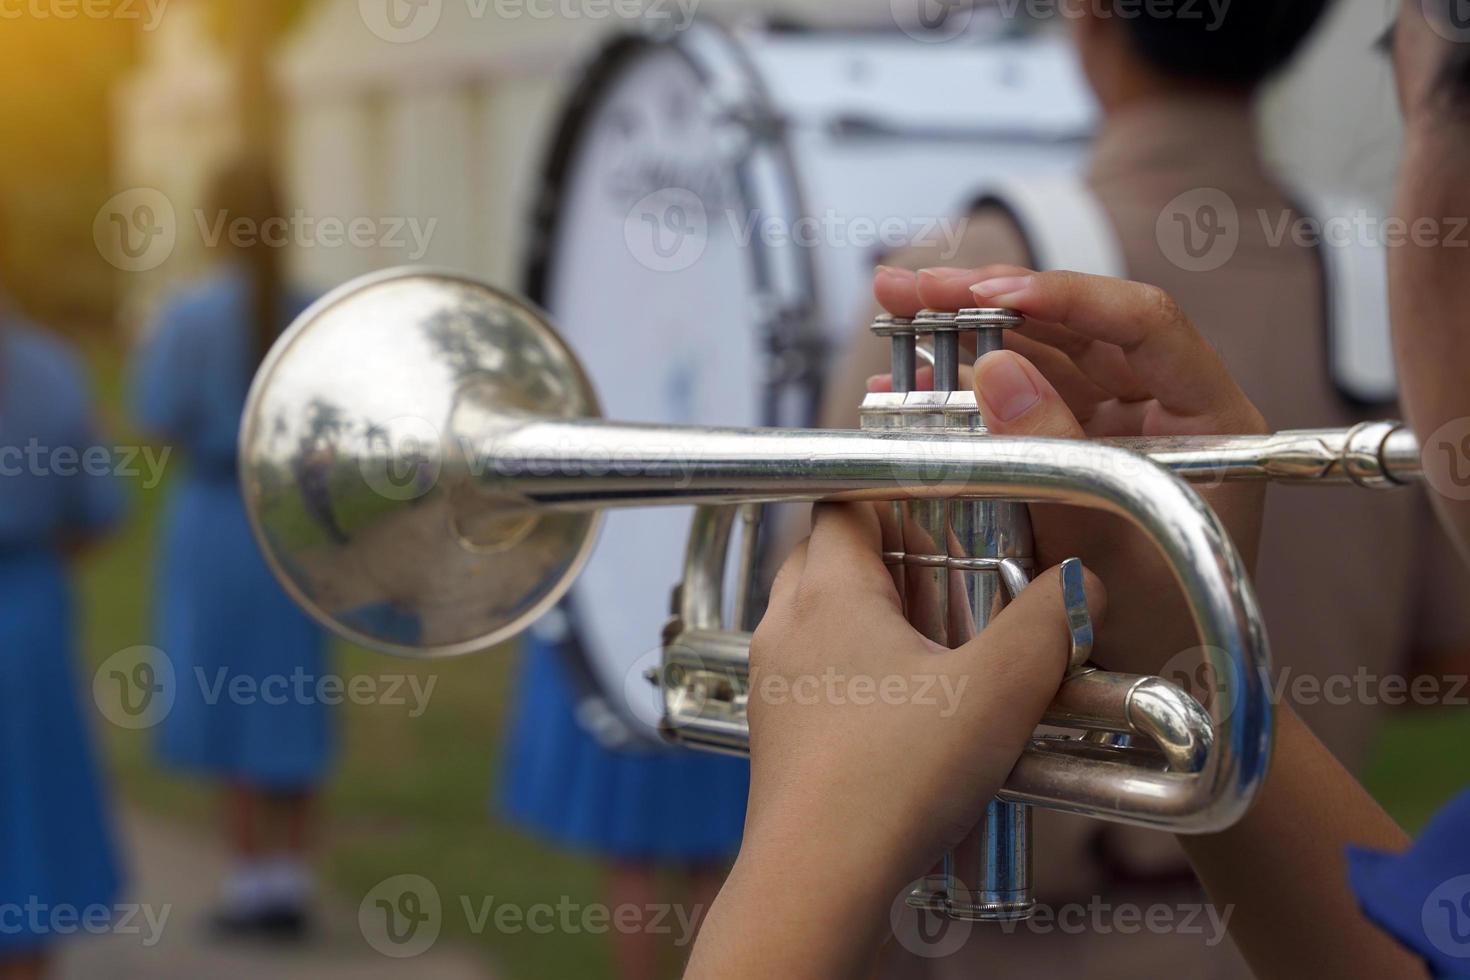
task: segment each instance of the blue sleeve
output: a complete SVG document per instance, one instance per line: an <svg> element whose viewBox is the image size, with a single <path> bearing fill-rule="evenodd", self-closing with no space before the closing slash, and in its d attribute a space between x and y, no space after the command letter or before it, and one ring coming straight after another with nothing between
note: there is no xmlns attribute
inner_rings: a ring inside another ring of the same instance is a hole
<svg viewBox="0 0 1470 980"><path fill-rule="evenodd" d="M1350 883L1366 916L1408 948L1423 957L1435 978L1470 978L1470 793L1465 793L1434 818L1419 840L1405 854L1387 854L1355 848L1348 849Z"/></svg>
<svg viewBox="0 0 1470 980"><path fill-rule="evenodd" d="M199 365L191 350L190 312L185 304L176 302L165 309L152 333L135 353L130 382L130 398L137 424L152 436L189 442L189 429L198 416L196 383Z"/></svg>

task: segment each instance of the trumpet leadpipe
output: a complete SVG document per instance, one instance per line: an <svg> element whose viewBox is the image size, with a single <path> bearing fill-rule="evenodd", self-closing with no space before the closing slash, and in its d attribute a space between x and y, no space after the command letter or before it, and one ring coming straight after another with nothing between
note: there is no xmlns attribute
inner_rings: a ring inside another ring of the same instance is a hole
<svg viewBox="0 0 1470 980"><path fill-rule="evenodd" d="M1348 429L1289 430L1269 435L1134 438L1104 439L1103 443L1141 453L1188 481L1198 483L1256 480L1290 484L1351 484L1372 489L1388 489L1420 481L1424 477L1419 441L1402 422L1374 420Z"/></svg>
<svg viewBox="0 0 1470 980"><path fill-rule="evenodd" d="M1188 482L1205 484L1249 480L1391 489L1423 478L1417 440L1397 422L1370 423L1351 430L1308 430L1256 436L1137 438L1079 442L895 430L852 431L674 427L528 417L510 422L502 417L467 460L482 488L502 506L569 511L672 505L970 497L1068 503L1077 469L1103 468L1125 476L1159 466ZM902 395L910 402L933 393ZM943 395L952 404L968 395Z"/></svg>

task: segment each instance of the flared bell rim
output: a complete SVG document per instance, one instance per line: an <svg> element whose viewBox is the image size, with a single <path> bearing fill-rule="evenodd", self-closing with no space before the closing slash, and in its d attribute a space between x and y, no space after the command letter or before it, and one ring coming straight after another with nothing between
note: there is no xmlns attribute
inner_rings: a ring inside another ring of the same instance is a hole
<svg viewBox="0 0 1470 980"><path fill-rule="evenodd" d="M582 515L588 523L555 586L523 613L499 627L478 636L448 643L401 644L356 628L320 605L298 582L274 549L258 509L251 505L255 495L249 452L262 421L259 407L274 376L304 336L331 310L371 289L406 280L436 281L477 291L495 303L517 311L536 328L538 338L555 351L582 400L586 418L602 418L602 408L596 390L576 354L557 331L550 316L534 302L453 270L430 266L402 266L362 275L334 288L312 303L284 330L262 360L248 388L237 445L237 480L251 534L271 574L294 603L325 629L352 644L404 659L425 661L451 659L485 651L515 638L561 602L593 554L603 519L601 511ZM551 415L562 405L546 405Z"/></svg>

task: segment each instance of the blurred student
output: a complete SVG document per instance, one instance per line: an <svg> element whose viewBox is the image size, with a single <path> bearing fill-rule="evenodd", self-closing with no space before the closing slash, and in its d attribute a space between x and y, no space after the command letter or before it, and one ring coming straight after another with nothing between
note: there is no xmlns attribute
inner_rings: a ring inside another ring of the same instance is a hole
<svg viewBox="0 0 1470 980"><path fill-rule="evenodd" d="M264 161L242 158L217 175L207 216L223 229L212 275L169 302L136 358L133 399L140 425L187 455L188 471L176 488L163 526L155 611L157 644L172 661L178 685L176 703L159 728L156 751L166 765L216 780L224 789L222 819L235 864L223 885L213 924L222 933L295 938L308 928L312 879L309 864L314 801L332 762L332 720L321 700L301 695L316 685L293 683L293 677L320 678L326 669L326 638L288 598L267 568L249 529L236 474L236 439L248 386L261 359L285 325L308 305L307 299L289 290L282 274L281 210L272 172Z"/></svg>
<svg viewBox="0 0 1470 980"><path fill-rule="evenodd" d="M702 916L714 901L741 840L749 775L745 760L699 754L686 749L609 746L578 718L574 681L568 675L568 644L575 642L565 615L558 609L528 633L510 728L501 788L502 810L511 821L555 845L597 857L606 865L606 900L611 909L684 903L690 915ZM650 980L675 970L665 937L649 929L612 931L617 976L623 980ZM660 882L660 872L674 879L672 890Z"/></svg>
<svg viewBox="0 0 1470 980"><path fill-rule="evenodd" d="M21 318L0 292L0 699L0 965L0 980L30 980L42 977L65 915L79 916L97 906L113 907L120 889L120 871L112 840L108 800L95 755L86 695L77 671L75 619L67 563L118 519L122 501L111 472L101 473L88 382L75 354L61 341Z"/></svg>
<svg viewBox="0 0 1470 980"><path fill-rule="evenodd" d="M1117 244L1127 277L1161 287L1179 301L1275 429L1347 426L1387 411L1380 406L1365 412L1341 396L1330 373L1322 256L1291 238L1272 243L1267 229L1297 217L1290 195L1263 161L1254 118L1255 95L1301 46L1326 6L1326 0L1239 0L1216 22L1148 8L1114 17L1105 5L1080 5L1072 26L1082 65L1105 116L1084 181ZM1356 494L1305 494L1272 488L1256 582L1283 676L1350 674L1362 669L1379 678L1402 670L1409 654L1433 630L1441 640L1468 635L1462 604L1434 601L1448 583L1425 583L1426 553L1416 542L1437 539L1427 505L1410 494L1393 501ZM1093 894L1121 895L1142 905L1198 901L1192 874L1178 845L1167 835L1036 812L1038 898L1050 904L1086 903ZM1118 975L1129 970L1155 975L1210 966L1218 977L1247 975L1228 943L1212 949L1188 934L1153 937L1146 944L1118 935L1041 936L1023 928L1008 934L977 929L965 955L928 966L930 973L971 970L980 957L1003 974L1031 975L1058 970L1081 955L1092 958L1096 975ZM997 263L1036 267L1029 231L1010 210L992 205L973 213L961 251L955 257L917 251L895 256L880 277L913 294L911 269L945 266L923 274L929 292L943 292L945 276L964 281L971 267ZM1239 244L1230 260L1210 271L1189 271L1159 238L1159 219L1181 195L1223 190L1241 215ZM1321 699L1298 707L1310 726L1349 768L1363 764L1383 708L1356 700L1345 706ZM828 424L853 425L868 376L889 371L886 346L865 338L856 343L829 401ZM1430 608L1454 614L1431 623Z"/></svg>

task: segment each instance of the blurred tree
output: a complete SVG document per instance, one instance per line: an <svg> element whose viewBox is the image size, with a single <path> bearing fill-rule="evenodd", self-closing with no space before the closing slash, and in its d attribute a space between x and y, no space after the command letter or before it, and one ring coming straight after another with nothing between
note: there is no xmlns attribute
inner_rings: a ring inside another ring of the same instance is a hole
<svg viewBox="0 0 1470 980"><path fill-rule="evenodd" d="M0 270L0 284L26 312L60 324L105 318L111 307L112 273L92 243L92 223L99 206L109 195L108 97L111 85L133 63L137 23L116 18L40 17L27 14L0 21L0 200L7 267Z"/></svg>
<svg viewBox="0 0 1470 980"><path fill-rule="evenodd" d="M118 278L94 245L92 227L99 207L116 191L112 178L112 89L136 63L144 31L157 25L137 0L93 0L85 16L74 6L19 5L0 19L0 251L8 266L0 271L0 286L29 314L70 332L112 324ZM269 50L300 18L312 0L169 0L160 10L164 19L173 5L208 3L223 57L233 58L239 77L237 104L245 131L262 147L273 141L274 109L267 72Z"/></svg>
<svg viewBox="0 0 1470 980"><path fill-rule="evenodd" d="M272 48L296 23L309 5L308 0L211 0L214 31L221 42L221 50L233 58L236 76L236 108L246 146L273 154L277 146L277 97L269 70L269 56Z"/></svg>

